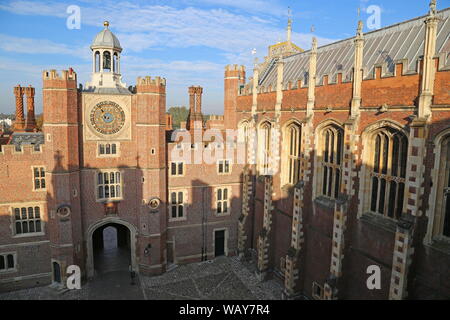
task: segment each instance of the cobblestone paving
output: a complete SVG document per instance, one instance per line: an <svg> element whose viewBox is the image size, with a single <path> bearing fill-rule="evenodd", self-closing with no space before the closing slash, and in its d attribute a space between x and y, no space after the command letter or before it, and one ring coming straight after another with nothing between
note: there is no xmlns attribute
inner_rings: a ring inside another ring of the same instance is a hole
<svg viewBox="0 0 450 320"><path fill-rule="evenodd" d="M243 262L236 258L221 257L211 261L182 265L160 276L152 277L141 276L135 285L131 285L128 272L114 272L101 275L94 280L82 286L82 290L75 290L59 292L49 287L41 287L0 294L0 300L11 299L17 299L26 300L30 299L49 300L102 300L106 299L131 300L141 299L156 300L220 300L224 299L239 300L266 300L281 299L282 286L280 282L276 280L259 281L256 277L254 264Z"/></svg>
<svg viewBox="0 0 450 320"><path fill-rule="evenodd" d="M154 300L160 299L219 300L225 299L238 300L252 300L259 299L266 300L281 299L282 286L277 280L269 280L261 283L255 276L255 270L252 264L239 261L237 258L231 258L221 257L211 261L179 266L179 267L160 276L154 277L141 277L146 298Z"/></svg>

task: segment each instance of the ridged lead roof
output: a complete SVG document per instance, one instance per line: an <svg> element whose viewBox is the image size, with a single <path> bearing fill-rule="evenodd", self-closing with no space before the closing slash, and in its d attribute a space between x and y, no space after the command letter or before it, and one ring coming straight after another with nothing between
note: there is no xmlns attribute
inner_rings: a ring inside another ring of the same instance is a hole
<svg viewBox="0 0 450 320"><path fill-rule="evenodd" d="M385 64L388 72L393 72L397 61L407 59L406 73L417 73L417 61L424 54L425 31L425 20L428 16L424 16L365 34L363 66L365 70L364 77L370 77L375 66ZM318 48L317 63L317 80L319 84L324 75L328 75L330 82L335 80L337 73L343 73L343 81L351 80L354 60L354 37L323 46ZM303 80L307 77L309 68L309 51L284 58L284 77L283 81L285 86L291 80L295 87L297 80ZM436 54L450 51L450 8L439 11L437 15L440 19L438 24ZM277 76L275 58L260 72L260 85L267 87L271 85L275 89ZM450 59L446 59L449 65Z"/></svg>

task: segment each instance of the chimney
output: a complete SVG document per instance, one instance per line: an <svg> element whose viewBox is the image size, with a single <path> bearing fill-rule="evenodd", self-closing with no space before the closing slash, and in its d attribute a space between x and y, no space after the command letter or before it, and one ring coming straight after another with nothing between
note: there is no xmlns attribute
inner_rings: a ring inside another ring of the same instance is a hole
<svg viewBox="0 0 450 320"><path fill-rule="evenodd" d="M203 116L201 110L203 88L199 86L189 86L190 105L189 114L187 120L186 129L189 130L199 129L202 130L203 128Z"/></svg>
<svg viewBox="0 0 450 320"><path fill-rule="evenodd" d="M169 131L173 130L173 118L171 114L167 113L166 114L166 130Z"/></svg>
<svg viewBox="0 0 450 320"><path fill-rule="evenodd" d="M35 88L31 87L31 85L28 87L24 88L25 93L27 97L27 112L26 127L26 131L32 132L36 131L37 127L36 128L35 111L34 97L35 95Z"/></svg>
<svg viewBox="0 0 450 320"><path fill-rule="evenodd" d="M16 117L14 125L14 131L20 132L25 130L25 123L23 105L23 96L24 92L23 88L19 85L15 87L14 88L14 92L16 100Z"/></svg>

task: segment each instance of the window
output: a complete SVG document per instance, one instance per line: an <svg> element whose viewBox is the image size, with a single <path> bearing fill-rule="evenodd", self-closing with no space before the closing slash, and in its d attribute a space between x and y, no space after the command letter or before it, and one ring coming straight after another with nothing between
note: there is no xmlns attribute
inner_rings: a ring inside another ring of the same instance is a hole
<svg viewBox="0 0 450 320"><path fill-rule="evenodd" d="M342 171L343 143L343 130L334 125L331 125L322 130L320 140L321 138L321 144L320 142L321 149L319 153L319 179L321 179L321 195L337 200L340 190Z"/></svg>
<svg viewBox="0 0 450 320"><path fill-rule="evenodd" d="M239 127L238 136L238 142L247 144L248 142L249 128L249 124L247 121L243 121Z"/></svg>
<svg viewBox="0 0 450 320"><path fill-rule="evenodd" d="M114 143L99 143L98 146L98 155L101 156L106 156L117 155L118 151L118 144Z"/></svg>
<svg viewBox="0 0 450 320"><path fill-rule="evenodd" d="M7 254L0 254L0 272L4 272L8 271L15 270L16 264L15 254L9 253Z"/></svg>
<svg viewBox="0 0 450 320"><path fill-rule="evenodd" d="M271 147L271 127L270 123L266 122L261 125L260 129L259 140L259 144L260 150L258 159L259 167L259 173L262 175L268 175L270 171Z"/></svg>
<svg viewBox="0 0 450 320"><path fill-rule="evenodd" d="M180 220L185 218L185 206L184 204L186 196L184 191L173 191L171 192L170 193L170 220Z"/></svg>
<svg viewBox="0 0 450 320"><path fill-rule="evenodd" d="M113 171L111 172L99 172L97 175L97 185L98 195L97 193L98 200L117 199L121 199L122 195L121 184L121 172L117 171Z"/></svg>
<svg viewBox="0 0 450 320"><path fill-rule="evenodd" d="M323 288L318 283L314 282L313 281L312 290L312 294L313 298L318 299L323 299Z"/></svg>
<svg viewBox="0 0 450 320"><path fill-rule="evenodd" d="M216 191L216 213L219 214L229 214L229 195L230 193L229 188L224 187L226 188L218 188Z"/></svg>
<svg viewBox="0 0 450 320"><path fill-rule="evenodd" d="M226 174L231 172L231 164L230 160L219 160L218 163L218 173L221 174Z"/></svg>
<svg viewBox="0 0 450 320"><path fill-rule="evenodd" d="M372 159L369 167L370 189L370 204L369 208L370 212L380 214L397 220L402 214L404 197L408 144L406 136L402 133L394 129L386 128L375 133L372 138L370 148L372 151Z"/></svg>
<svg viewBox="0 0 450 320"><path fill-rule="evenodd" d="M442 236L450 238L450 136L446 136L440 146L439 171L439 175L437 181L437 196L436 207L433 225L433 236Z"/></svg>
<svg viewBox="0 0 450 320"><path fill-rule="evenodd" d="M184 174L184 163L182 162L171 162L170 174L173 176L183 176Z"/></svg>
<svg viewBox="0 0 450 320"><path fill-rule="evenodd" d="M42 191L46 189L45 172L45 168L43 167L33 167L33 174L34 186L34 190L37 190Z"/></svg>
<svg viewBox="0 0 450 320"><path fill-rule="evenodd" d="M285 257L281 257L280 260L280 270L283 274L286 270L286 259Z"/></svg>
<svg viewBox="0 0 450 320"><path fill-rule="evenodd" d="M443 235L447 237L450 237L450 138L448 139L447 139L445 147L447 148L445 163L446 165L445 176L443 176L444 182L445 182L443 192L445 200L445 205L443 210L444 212Z"/></svg>
<svg viewBox="0 0 450 320"><path fill-rule="evenodd" d="M286 128L285 135L285 147L284 151L285 157L284 157L287 161L285 166L283 166L284 174L283 173L285 184L296 185L300 179L300 169L301 161L300 163L301 147L301 128L298 124L293 123Z"/></svg>
<svg viewBox="0 0 450 320"><path fill-rule="evenodd" d="M15 234L18 235L25 234L42 233L41 216L41 211L39 206L30 206L28 207L13 208L13 214Z"/></svg>

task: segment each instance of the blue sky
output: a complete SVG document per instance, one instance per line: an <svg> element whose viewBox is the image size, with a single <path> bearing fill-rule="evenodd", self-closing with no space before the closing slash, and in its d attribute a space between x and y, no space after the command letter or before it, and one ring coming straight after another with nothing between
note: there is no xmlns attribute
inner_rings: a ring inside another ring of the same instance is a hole
<svg viewBox="0 0 450 320"><path fill-rule="evenodd" d="M13 86L20 84L24 86L30 84L37 88L37 113L42 111L41 86L41 71L47 69L65 69L72 67L77 71L79 83L84 83L90 79L91 63L90 44L97 33L102 30L104 20L110 20L110 28L119 39L123 48L121 65L123 80L129 85L135 84L137 76L161 76L167 79L167 106L188 105L187 86L200 85L204 87L203 112L221 114L223 110L223 71L226 64L243 64L247 66L247 76L251 76L252 49L257 48L257 56L261 61L267 53L267 46L285 39L288 7L292 8L293 26L293 42L305 49L309 49L311 41L311 26L314 25L314 34L319 40L319 45L350 37L355 34L358 17L357 8L361 8L361 19L366 22L370 15L366 9L373 4L381 8L381 27L386 26L426 14L428 10L429 0L318 0L314 1L298 0L226 0L162 1L82 0L78 1L32 0L0 0L0 113L14 113ZM65 26L68 17L67 8L70 4L81 7L81 28L70 30ZM438 9L450 6L450 0L438 0Z"/></svg>

